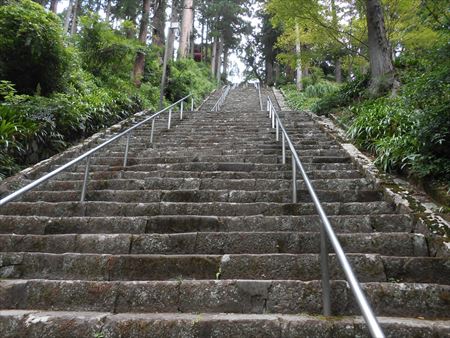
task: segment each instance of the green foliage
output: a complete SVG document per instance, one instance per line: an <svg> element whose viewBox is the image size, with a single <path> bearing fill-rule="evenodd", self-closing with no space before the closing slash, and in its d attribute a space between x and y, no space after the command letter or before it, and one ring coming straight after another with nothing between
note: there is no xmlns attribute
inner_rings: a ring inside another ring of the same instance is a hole
<svg viewBox="0 0 450 338"><path fill-rule="evenodd" d="M397 168L402 168L410 159L409 155L418 153L418 143L414 136L414 131L418 129L417 120L411 117L412 112L408 109L401 100L397 99L380 98L372 101L367 101L351 108L355 118L351 126L348 130L348 135L354 140L357 145L374 153L377 155L376 163L380 165L384 170L389 170Z"/></svg>
<svg viewBox="0 0 450 338"><path fill-rule="evenodd" d="M136 51L140 47L135 40L128 39L119 33L111 29L107 23L103 21L96 15L90 15L81 18L81 30L77 37L77 45L80 52L83 69L107 82L112 74L110 69L114 69L114 74L124 75L125 74L129 77Z"/></svg>
<svg viewBox="0 0 450 338"><path fill-rule="evenodd" d="M358 77L342 86L339 91L332 92L318 100L312 107L312 111L317 114L321 115L325 115L332 112L334 109L345 107L364 98L369 82L369 76L364 76L362 77Z"/></svg>
<svg viewBox="0 0 450 338"><path fill-rule="evenodd" d="M305 79L303 82L304 87L304 91L299 92L294 85L290 85L283 87L284 92L286 96L288 104L292 109L299 110L308 110L316 104L322 97L326 95L330 95L340 88L336 83L333 83L325 80L311 79L311 77L305 77Z"/></svg>
<svg viewBox="0 0 450 338"><path fill-rule="evenodd" d="M47 11L41 6L29 0L21 0L19 1L11 1L0 7L0 79L8 80L14 83L18 92L25 94L36 94L48 95L57 90L61 90L64 85L64 76L68 63L68 56L64 48L61 30L61 23L57 16Z"/></svg>
<svg viewBox="0 0 450 338"><path fill-rule="evenodd" d="M160 61L161 49L143 46L128 34L131 28L130 22L124 22L123 27L117 30L111 28L97 16L91 14L80 18L81 26L78 34L63 45L60 19L29 0L0 1L0 56L0 179L17 171L22 166L33 164L63 150L72 144L141 110L154 110L159 100L159 87L162 70ZM215 87L208 68L191 60L181 60L171 64L167 99L174 101L192 92L198 102ZM146 62L141 86L137 88L130 78L137 50L146 53ZM16 52L15 47L25 48L24 56L28 60L17 58L16 76L12 78L5 76L5 72L15 60L8 58ZM37 82L24 91L22 79L28 76L28 71ZM61 64L55 64L53 56L49 52L61 57ZM30 71L29 67L34 67L39 76ZM27 45L32 52L28 54ZM47 40L51 38L51 47Z"/></svg>
<svg viewBox="0 0 450 338"><path fill-rule="evenodd" d="M210 93L216 86L208 68L204 64L198 63L191 59L183 59L170 63L169 77L166 95L170 101L174 102L192 93L196 101L199 102L201 98Z"/></svg>

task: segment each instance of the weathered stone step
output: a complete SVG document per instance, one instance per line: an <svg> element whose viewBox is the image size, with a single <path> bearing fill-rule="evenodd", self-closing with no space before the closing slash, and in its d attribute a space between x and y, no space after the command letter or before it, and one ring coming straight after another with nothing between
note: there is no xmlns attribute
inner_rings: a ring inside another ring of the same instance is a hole
<svg viewBox="0 0 450 338"><path fill-rule="evenodd" d="M181 178L205 178L228 179L292 179L292 174L291 170L265 171L234 171L182 171L159 169L161 170L143 171L131 171L127 170L121 171L99 171L90 173L89 178L93 180L130 179L134 179L143 180L152 177ZM348 179L361 178L362 176L360 172L356 170L341 170L337 171L327 170L318 170L314 171L307 171L307 174L310 179ZM57 180L82 180L85 174L81 172L68 172L57 175ZM42 172L34 178L46 175L49 172Z"/></svg>
<svg viewBox="0 0 450 338"><path fill-rule="evenodd" d="M94 180L90 180L88 183L89 190L191 190L189 189L204 190L282 190L289 191L292 186L291 180L285 179L236 179L202 178L167 178L153 177L142 180L130 179ZM363 177L358 179L353 179L311 180L311 184L318 190L364 190L373 189L373 184ZM76 181L62 180L53 180L36 188L35 191L47 191L51 190L55 191L80 190L83 184L81 180ZM306 184L301 180L297 180L297 187L301 190L306 190Z"/></svg>
<svg viewBox="0 0 450 338"><path fill-rule="evenodd" d="M223 144L216 143L208 145L202 144L196 145L184 146L172 143L170 146L163 142L162 143L144 144L137 144L133 145L132 152L150 151L148 152L157 151L164 151L169 152L173 151L188 150L192 152L199 152L209 150L238 151L241 149L237 149L235 144ZM242 149L248 151L261 150L267 151L272 150L281 151L281 145L277 143L269 143L265 144L246 144ZM302 150L313 150L317 149L332 150L338 150L342 149L340 146L333 143L327 144L303 144L300 146ZM113 145L108 148L107 152L124 152L124 147L121 143L120 145Z"/></svg>
<svg viewBox="0 0 450 338"><path fill-rule="evenodd" d="M169 216L137 217L72 217L20 216L2 216L0 220L0 233L5 234L11 233L18 234L53 234L126 233L134 234L153 233L169 233L221 231L256 231L269 232L278 231L317 232L322 223L317 215L297 216L249 216L233 217L201 216L177 216ZM380 215L329 216L330 221L337 233L363 232L368 233L375 231L390 232L411 232L413 228L413 221L410 215L404 214L378 214Z"/></svg>
<svg viewBox="0 0 450 338"><path fill-rule="evenodd" d="M207 171L224 171L229 172L242 171L246 172L257 171L285 171L290 170L290 166L276 163L257 164L253 163L233 162L200 162L190 161L192 162L178 163L162 163L131 165L126 166L126 171L151 171L155 170L198 171L202 172ZM304 163L304 167L306 171L315 170L330 170L334 171L341 170L354 170L355 168L353 163L347 162L349 163ZM91 172L98 171L104 171L108 170L113 171L123 171L124 169L122 164L116 166L104 165L91 165L90 168ZM86 167L82 164L73 167L72 171L80 172L84 173ZM60 165L52 166L52 170L60 167Z"/></svg>
<svg viewBox="0 0 450 338"><path fill-rule="evenodd" d="M192 156L162 157L149 157L145 158L141 157L128 157L128 165L147 164L183 163L188 162L228 162L235 163L233 162L256 163L280 163L278 155L248 155L250 156L242 155L190 155ZM122 155L118 157L94 157L90 162L95 165L102 165L121 166L124 160ZM324 157L304 157L303 161L307 162L324 163L331 163L335 162L339 163L351 161L348 157L332 157L326 156ZM67 159L69 162L71 159Z"/></svg>
<svg viewBox="0 0 450 338"><path fill-rule="evenodd" d="M156 337L170 337L227 338L231 337L286 338L312 337L334 338L338 336L344 338L357 337L366 338L371 337L362 317L335 317L325 318L321 316L266 314L212 314L208 313L196 314L191 313L185 314L177 312L171 313L127 313L117 314L97 312L54 312L22 310L5 310L0 312L0 330L5 338L39 337L54 338L69 337L73 338L100 337L108 338L125 337L141 338ZM441 321L394 317L379 317L379 321L388 338L432 337L439 338L449 337L450 332L450 321Z"/></svg>
<svg viewBox="0 0 450 338"><path fill-rule="evenodd" d="M153 149L149 149L139 150L133 149L133 151L129 151L128 156L131 158L137 158L143 156L147 157L151 156L158 157L169 157L174 156L178 157L183 156L191 156L194 154L198 156L221 155L277 155L281 153L281 149L229 149L209 149L201 150L203 149L192 150L196 148L175 150L168 148L170 149L165 150L159 149L157 150ZM106 153L99 154L95 156L97 158L120 157L124 155L124 149L117 151L109 151Z"/></svg>
<svg viewBox="0 0 450 338"><path fill-rule="evenodd" d="M244 203L264 202L287 203L291 203L292 199L291 193L286 190L258 190L254 191L250 190L199 190L197 189L185 190L108 190L108 189L96 190L90 189L86 194L85 201L104 201L129 203L170 202L193 202L197 203L206 202L221 202ZM316 190L316 194L322 202L366 202L381 201L383 198L383 192L374 190L344 190L336 191L332 188L329 190ZM24 195L20 200L23 202L33 202L37 201L54 202L60 202L79 201L81 194L80 190L61 190L57 191L31 191ZM297 190L298 202L312 202L308 190Z"/></svg>
<svg viewBox="0 0 450 338"><path fill-rule="evenodd" d="M0 235L0 252L30 252L63 253L69 252L78 253L137 254L248 254L290 253L299 254L320 252L320 236L318 232L299 233L295 232L245 232L198 232L171 234L88 234L78 235L74 234L62 235ZM346 253L374 253L397 256L428 256L428 248L427 243L423 235L403 233L384 233L362 234L356 233L352 234L339 234L338 237Z"/></svg>
<svg viewBox="0 0 450 338"><path fill-rule="evenodd" d="M196 156L204 156L223 155L227 156L234 155L236 156L241 155L255 156L256 155L281 155L281 148L277 149L227 149L229 150L219 148L202 150L201 149L193 150L193 148L189 149L174 150L170 148L166 150L155 150L151 149L136 151L129 151L128 157L133 158L138 158L144 156L150 156L159 158L162 157L183 157L195 155ZM346 154L343 150L335 149L327 150L329 149L303 149L298 151L299 157L306 156L346 156ZM109 151L106 153L100 153L95 156L95 158L112 158L124 156L124 149L117 151Z"/></svg>
<svg viewBox="0 0 450 338"><path fill-rule="evenodd" d="M155 203L127 203L105 202L91 202L60 202L56 203L46 202L11 202L5 207L0 208L0 215L41 216L64 217L73 216L145 216L168 215L204 215L227 216L240 216L263 215L267 216L282 215L314 215L317 211L312 203L293 204L281 203L267 203L263 202L251 203L240 203L218 202L196 203L165 202ZM335 203L322 203L323 208L328 215L349 215L384 214L394 212L393 205L388 202L355 202L343 203L337 202Z"/></svg>
<svg viewBox="0 0 450 338"><path fill-rule="evenodd" d="M195 281L191 280L169 281L111 282L40 280L2 280L0 284L0 301L3 309L69 311L96 311L116 313L139 312L223 313L296 314L301 313L320 314L322 310L322 302L321 281L314 282L271 280L262 281L244 280L213 280ZM450 286L433 284L381 283L369 283L361 285L378 316L405 316L431 318L450 318L450 308L447 296L450 291ZM345 281L334 281L331 285L333 315L354 315L360 312Z"/></svg>
<svg viewBox="0 0 450 338"><path fill-rule="evenodd" d="M66 337L69 332L71 337L76 338L94 337L101 334L104 338L123 337L133 337L137 338L152 337L189 337L210 338L247 337L278 338L317 337L334 338L338 332L341 337L370 337L362 317L334 317L328 318L300 315L248 314L195 314L165 313L145 314L141 313L133 314L119 314L88 312L48 312L7 310L0 312L0 327L5 333L5 338L29 337L33 338L41 337L44 332L47 338L55 338ZM388 338L408 338L416 334L422 337L447 337L449 330L449 321L435 321L393 317L380 317L379 321Z"/></svg>
<svg viewBox="0 0 450 338"><path fill-rule="evenodd" d="M319 280L321 276L319 254L276 254L200 255L123 255L67 253L61 254L39 253L0 253L0 279L48 279L113 281L118 280L153 280L206 279L247 279L268 280L272 279L283 280ZM448 258L383 256L376 254L348 254L347 256L360 282L384 282L393 280L402 282L450 284L450 266ZM330 255L329 259L331 279L345 279L335 255Z"/></svg>

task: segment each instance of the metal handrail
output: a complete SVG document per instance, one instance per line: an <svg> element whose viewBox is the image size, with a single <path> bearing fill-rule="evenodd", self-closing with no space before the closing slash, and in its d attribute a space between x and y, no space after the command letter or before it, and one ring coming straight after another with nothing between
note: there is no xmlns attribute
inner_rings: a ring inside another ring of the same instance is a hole
<svg viewBox="0 0 450 338"><path fill-rule="evenodd" d="M155 127L155 118L162 114L164 112L169 111L168 122L168 129L170 129L173 108L180 104L180 120L184 119L183 118L184 102L189 98L191 98L191 109L194 110L194 102L192 93L169 106L138 123L83 154L53 171L34 181L24 187L5 197L0 200L0 207L13 200L19 197L55 176L61 172L80 162L86 158L86 165L80 201L84 203L86 194L89 175L90 161L93 155L115 141L125 136L127 137L126 141L123 166L126 167L128 159L129 143L131 135L134 130L147 122L152 121L150 139L150 143L153 143L153 138Z"/></svg>
<svg viewBox="0 0 450 338"><path fill-rule="evenodd" d="M267 98L267 110L272 124L272 128L276 130L276 140L279 141L280 129L282 137L282 163L286 164L286 142L292 155L292 161L293 203L297 203L297 168L299 169L322 222L320 232L321 236L321 250L320 255L322 279L323 305L325 316L331 316L330 282L328 262L328 253L326 243L326 235L327 235L344 272L351 289L355 297L372 337L381 338L385 337L376 317L362 290L361 286L334 231L332 226L308 177L296 150L269 96Z"/></svg>
<svg viewBox="0 0 450 338"><path fill-rule="evenodd" d="M222 88L222 93L220 97L214 106L211 111L219 111L225 100L228 95L229 91L231 90L231 86L229 85L227 85Z"/></svg>

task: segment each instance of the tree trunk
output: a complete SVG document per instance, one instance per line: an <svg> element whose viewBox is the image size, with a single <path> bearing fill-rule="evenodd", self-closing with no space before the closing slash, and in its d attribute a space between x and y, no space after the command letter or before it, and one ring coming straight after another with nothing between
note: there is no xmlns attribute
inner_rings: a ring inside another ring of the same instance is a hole
<svg viewBox="0 0 450 338"><path fill-rule="evenodd" d="M217 61L216 63L217 51L217 37L212 38L214 39L213 41L211 55L211 72L214 77L216 76L216 67Z"/></svg>
<svg viewBox="0 0 450 338"><path fill-rule="evenodd" d="M59 0L51 0L50 6L50 10L54 13L57 13L57 7Z"/></svg>
<svg viewBox="0 0 450 338"><path fill-rule="evenodd" d="M275 63L275 68L274 66L275 74L275 84L276 86L279 82L280 78L280 65L277 61L277 63Z"/></svg>
<svg viewBox="0 0 450 338"><path fill-rule="evenodd" d="M181 29L180 44L178 52L179 58L183 58L187 57L188 53L189 44L189 40L191 32L193 20L193 0L184 0L184 4Z"/></svg>
<svg viewBox="0 0 450 338"><path fill-rule="evenodd" d="M165 43L165 27L166 13L165 13L167 5L167 0L157 0L155 6L155 11L153 21L153 29L152 40L154 44L160 47L163 47Z"/></svg>
<svg viewBox="0 0 450 338"><path fill-rule="evenodd" d="M225 76L225 78L227 78L228 72L228 59L229 53L228 48L226 48L224 49L223 60L223 73Z"/></svg>
<svg viewBox="0 0 450 338"><path fill-rule="evenodd" d="M79 0L75 0L75 1L73 9L73 13L71 29L70 34L73 35L75 34L77 30L77 26L78 12L80 4Z"/></svg>
<svg viewBox="0 0 450 338"><path fill-rule="evenodd" d="M174 56L174 51L175 33L174 29L169 29L169 33L167 38L168 40L168 60L172 60ZM175 6L175 1L173 1L172 8L170 24L172 25L178 23L177 17L178 17L177 13L177 9Z"/></svg>
<svg viewBox="0 0 450 338"><path fill-rule="evenodd" d="M337 83L342 83L342 65L341 60L338 56L335 61L335 79Z"/></svg>
<svg viewBox="0 0 450 338"><path fill-rule="evenodd" d="M217 65L216 72L217 82L220 83L221 79L221 75L222 57L224 45L223 37L221 36L219 39L219 46L217 55L216 59L217 61Z"/></svg>
<svg viewBox="0 0 450 338"><path fill-rule="evenodd" d="M107 2L105 10L105 20L108 24L110 22L111 10L112 0L107 0Z"/></svg>
<svg viewBox="0 0 450 338"><path fill-rule="evenodd" d="M266 84L269 86L273 86L274 82L273 77L273 62L270 60L266 60L265 68L266 76Z"/></svg>
<svg viewBox="0 0 450 338"><path fill-rule="evenodd" d="M296 25L296 52L297 56L296 79L296 86L299 91L303 90L302 75L301 51L300 34L299 27L297 23Z"/></svg>
<svg viewBox="0 0 450 338"><path fill-rule="evenodd" d="M369 59L371 72L370 91L374 96L392 88L395 80L394 75L394 69L391 57L390 47L386 35L383 13L380 0L366 0L366 13L368 29Z"/></svg>
<svg viewBox="0 0 450 338"><path fill-rule="evenodd" d="M142 16L139 34L139 42L144 45L146 45L147 38L148 32L149 19L150 7L151 3L150 0L143 0L143 7ZM133 74L133 79L136 86L140 87L142 83L142 77L144 73L145 63L145 53L142 51L138 51L136 57L134 65Z"/></svg>
<svg viewBox="0 0 450 338"><path fill-rule="evenodd" d="M67 10L64 22L64 33L67 33L68 31L70 20L72 14L73 8L73 1L75 0L69 0L69 4Z"/></svg>

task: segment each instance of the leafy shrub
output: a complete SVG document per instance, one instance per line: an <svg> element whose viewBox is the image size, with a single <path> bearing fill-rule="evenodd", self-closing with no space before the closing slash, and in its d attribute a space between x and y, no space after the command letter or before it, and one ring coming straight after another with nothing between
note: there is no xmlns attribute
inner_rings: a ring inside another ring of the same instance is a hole
<svg viewBox="0 0 450 338"><path fill-rule="evenodd" d="M213 90L216 86L208 68L205 64L198 63L191 59L182 59L171 63L170 66L168 83L166 93L167 98L171 101L174 102L192 93L197 102L204 96Z"/></svg>
<svg viewBox="0 0 450 338"><path fill-rule="evenodd" d="M329 95L335 92L339 89L339 86L335 83L328 81L323 80L311 85L310 85L306 87L304 92L307 97L313 97L320 98L324 96Z"/></svg>
<svg viewBox="0 0 450 338"><path fill-rule="evenodd" d="M355 141L356 145L360 146L372 152L377 155L375 163L381 166L384 170L401 169L406 165L411 163L413 156L419 152L418 142L415 133L418 127L418 121L412 116L416 113L409 110L400 99L395 99L381 98L373 101L367 101L362 104L355 106L351 109L355 117L354 121L348 130L348 135Z"/></svg>
<svg viewBox="0 0 450 338"><path fill-rule="evenodd" d="M339 88L337 84L328 81L322 80L315 83L311 80L310 84L305 87L304 91L299 92L294 85L288 85L283 88L287 101L288 105L293 109L298 110L308 110L315 105L318 100L325 95L335 92Z"/></svg>
<svg viewBox="0 0 450 338"><path fill-rule="evenodd" d="M18 92L25 94L32 94L36 93L46 95L63 88L64 82L64 76L68 63L68 57L63 45L61 23L56 15L47 11L41 6L29 0L20 0L16 1L10 1L0 7L0 78L8 80L14 83Z"/></svg>
<svg viewBox="0 0 450 338"><path fill-rule="evenodd" d="M128 39L118 32L111 29L108 24L100 19L98 15L88 15L81 18L81 29L76 42L80 52L83 69L97 77L100 77L104 82L108 82L112 73L118 76L126 76L129 78L136 52L140 47L135 40ZM114 69L114 73L110 71Z"/></svg>
<svg viewBox="0 0 450 338"><path fill-rule="evenodd" d="M365 93L369 83L369 76L364 76L362 77L358 77L342 86L339 91L332 92L322 98L311 108L314 113L321 115L327 114L337 108L345 107L364 98Z"/></svg>

